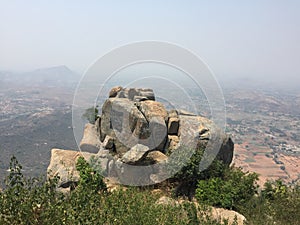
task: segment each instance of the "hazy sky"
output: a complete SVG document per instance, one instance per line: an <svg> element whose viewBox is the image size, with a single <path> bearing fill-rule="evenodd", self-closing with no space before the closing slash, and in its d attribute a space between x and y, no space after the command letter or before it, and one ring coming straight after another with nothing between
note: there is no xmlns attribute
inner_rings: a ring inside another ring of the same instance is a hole
<svg viewBox="0 0 300 225"><path fill-rule="evenodd" d="M6 0L0 0L0 70L29 70L63 64L78 72L82 72L93 62L102 55L114 48L134 41L153 40L160 40L178 44L191 50L205 60L218 77L252 77L266 79L274 78L283 80L288 79L295 83L300 81L300 0L219 0L177 1L173 0L147 1L138 0L134 1L108 1L92 0L86 1L66 0L38 1L28 0L24 1Z"/></svg>

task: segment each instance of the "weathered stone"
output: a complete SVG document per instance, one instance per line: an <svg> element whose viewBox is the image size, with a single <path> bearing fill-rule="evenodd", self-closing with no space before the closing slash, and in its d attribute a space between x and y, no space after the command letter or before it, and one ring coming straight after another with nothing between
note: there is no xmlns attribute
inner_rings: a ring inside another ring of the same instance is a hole
<svg viewBox="0 0 300 225"><path fill-rule="evenodd" d="M208 215L217 220L222 221L226 220L229 222L226 224L231 225L241 225L245 224L246 220L246 218L241 214L235 211L231 210L224 209L222 208L218 208L212 207L210 211L207 212Z"/></svg>
<svg viewBox="0 0 300 225"><path fill-rule="evenodd" d="M104 158L111 158L112 157L109 150L103 149L99 150L99 152L97 153L97 157Z"/></svg>
<svg viewBox="0 0 300 225"><path fill-rule="evenodd" d="M200 217L204 217L204 219L209 218L211 218L223 224L224 220L228 221L227 222L226 224L231 225L235 224L237 225L241 225L245 224L246 220L246 218L241 214L235 211L226 209L213 207L209 207L209 209L205 209L205 208L199 206L199 204L195 201L193 202L189 202L187 203L191 203L195 204L195 207L197 211L197 215ZM184 205L188 201L186 200L176 200L172 198L165 196L161 196L156 202L157 205L166 205L175 206Z"/></svg>
<svg viewBox="0 0 300 225"><path fill-rule="evenodd" d="M155 96L154 93L152 89L134 88L124 88L120 90L116 96L118 98L126 98L132 101L149 100L155 100Z"/></svg>
<svg viewBox="0 0 300 225"><path fill-rule="evenodd" d="M168 135L168 143L166 148L170 151L172 152L174 150L178 148L179 141L179 137L175 135Z"/></svg>
<svg viewBox="0 0 300 225"><path fill-rule="evenodd" d="M159 198L155 203L155 204L160 205L165 205L178 206L179 204L179 202L172 198L165 196L163 196Z"/></svg>
<svg viewBox="0 0 300 225"><path fill-rule="evenodd" d="M172 118L169 118L168 125L168 134L172 135L176 135L178 134L179 124L179 118L174 117L170 117Z"/></svg>
<svg viewBox="0 0 300 225"><path fill-rule="evenodd" d="M152 89L141 89L139 94L141 94L139 95L148 99L148 100L152 100L155 101L155 97L154 93Z"/></svg>
<svg viewBox="0 0 300 225"><path fill-rule="evenodd" d="M155 163L159 163L167 161L168 157L160 151L152 151L148 153L146 157L149 160Z"/></svg>
<svg viewBox="0 0 300 225"><path fill-rule="evenodd" d="M196 148L205 148L210 151L206 152L208 155L211 154L216 156L216 158L222 161L226 164L230 164L232 160L234 147L232 140L222 131L210 120L206 118L199 116L193 116L179 115L180 124L178 133L180 140L179 145L183 147ZM209 142L211 145L207 146ZM213 140L210 143L209 140Z"/></svg>
<svg viewBox="0 0 300 225"><path fill-rule="evenodd" d="M117 177L117 175L115 167L115 162L113 159L109 161L108 164L107 170L108 172L108 176L111 177Z"/></svg>
<svg viewBox="0 0 300 225"><path fill-rule="evenodd" d="M124 163L119 159L115 161L115 168L117 175L118 178L121 183L125 185L134 185L136 186L145 185L145 183L149 183L147 184L154 183L150 180L150 176L153 172L153 171L151 167L127 164L128 163Z"/></svg>
<svg viewBox="0 0 300 225"><path fill-rule="evenodd" d="M93 153L97 153L101 148L101 143L99 139L99 137L96 126L92 124L88 123L89 124L86 124L83 137L80 143L80 147L81 151L83 151Z"/></svg>
<svg viewBox="0 0 300 225"><path fill-rule="evenodd" d="M149 123L150 132L150 136L145 141L141 140L141 143L148 146L150 149L154 149L163 150L165 146L167 139L167 130L166 123L167 117L168 115L166 110L162 103L157 102L148 100L150 101L145 101L140 103L139 108Z"/></svg>
<svg viewBox="0 0 300 225"><path fill-rule="evenodd" d="M128 98L128 89L122 89L118 94L116 97L119 98Z"/></svg>
<svg viewBox="0 0 300 225"><path fill-rule="evenodd" d="M181 110L176 111L178 112L178 115L187 116L197 116L197 115L188 111L180 109Z"/></svg>
<svg viewBox="0 0 300 225"><path fill-rule="evenodd" d="M163 104L159 102L149 100L140 103L140 110L145 116L148 121L150 121L151 118L158 117L163 118L165 122L166 121L168 117L168 114Z"/></svg>
<svg viewBox="0 0 300 225"><path fill-rule="evenodd" d="M77 151L69 150L56 149L52 149L51 152L51 156L50 163L47 169L47 174L48 178L54 178L55 176L59 176L58 187L62 187L65 188L69 187L73 184L76 184L79 180L79 173L76 169L76 163L79 157L82 156L87 160L92 156L95 155L90 153L85 153Z"/></svg>
<svg viewBox="0 0 300 225"><path fill-rule="evenodd" d="M100 134L100 127L101 121L101 117L98 117L95 122L96 129L97 133L97 135Z"/></svg>
<svg viewBox="0 0 300 225"><path fill-rule="evenodd" d="M135 102L140 102L144 101L149 100L147 97L141 96L135 96L133 100Z"/></svg>
<svg viewBox="0 0 300 225"><path fill-rule="evenodd" d="M105 101L105 102L102 108L101 125L101 131L100 136L102 143L107 135L115 139L115 144L124 148L127 145L121 145L124 141L128 140L132 134L132 131L136 122L137 118L142 118L143 116L136 107L133 102L125 98L113 98ZM119 150L116 145L117 153ZM129 148L125 148L125 151L131 147L130 145Z"/></svg>
<svg viewBox="0 0 300 225"><path fill-rule="evenodd" d="M174 109L170 110L168 113L168 117L171 118L178 118L178 111Z"/></svg>
<svg viewBox="0 0 300 225"><path fill-rule="evenodd" d="M145 158L146 154L150 151L149 147L139 144L135 145L135 146L125 153L121 159L122 162L125 163L130 164L134 164L138 162L144 158Z"/></svg>
<svg viewBox="0 0 300 225"><path fill-rule="evenodd" d="M105 149L108 149L113 150L114 146L114 138L110 137L112 136L107 135L106 136L102 144Z"/></svg>
<svg viewBox="0 0 300 225"><path fill-rule="evenodd" d="M122 90L122 87L120 86L116 86L118 87L114 87L110 90L109 94L109 98L111 98L116 97L118 93Z"/></svg>

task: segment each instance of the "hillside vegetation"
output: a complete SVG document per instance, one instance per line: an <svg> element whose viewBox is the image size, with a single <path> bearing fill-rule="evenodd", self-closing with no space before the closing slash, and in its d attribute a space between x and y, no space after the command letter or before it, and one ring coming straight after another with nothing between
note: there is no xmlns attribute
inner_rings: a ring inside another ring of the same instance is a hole
<svg viewBox="0 0 300 225"><path fill-rule="evenodd" d="M22 167L14 156L10 163L10 173L5 180L6 187L0 194L0 224L215 224L227 224L227 222L214 219L210 216L208 206L222 207L235 210L243 214L247 219L247 224L300 224L300 187L288 187L280 181L266 183L264 188L259 192L256 185L257 175L252 173L245 173L237 168L224 166L219 162L215 162L208 170L197 175L202 179L197 180L195 194L198 204L186 200L179 204L157 204L157 200L161 197L163 192L154 192L152 187L118 189L112 192L108 192L102 176L91 168L94 168L81 157L77 162L77 168L80 173L80 181L68 195L57 191L56 186L57 179L42 181L41 179L24 177L21 171ZM194 173L196 158L181 172L190 182L190 173Z"/></svg>

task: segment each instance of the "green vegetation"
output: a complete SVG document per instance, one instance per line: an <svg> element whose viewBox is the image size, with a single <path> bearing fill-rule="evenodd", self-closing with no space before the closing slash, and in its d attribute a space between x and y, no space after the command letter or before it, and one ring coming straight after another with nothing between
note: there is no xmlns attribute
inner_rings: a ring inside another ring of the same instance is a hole
<svg viewBox="0 0 300 225"><path fill-rule="evenodd" d="M117 190L112 193L108 192L102 176L98 173L82 157L77 161L76 166L80 174L80 179L77 186L67 195L57 191L58 177L44 181L34 178L25 178L22 174L22 167L14 156L10 164L10 173L5 180L5 188L0 194L0 224L131 224L220 224L220 222L209 217L207 205L219 206L235 210L245 215L249 224L300 224L300 186L290 187L279 181L266 183L263 189L258 194L256 185L257 175L252 173L245 173L237 168L225 166L216 160L208 170L198 174L202 179L197 181L196 198L199 203L199 209L194 203L186 201L181 204L171 204L167 205L155 203L163 194L151 192L151 188L131 188ZM196 168L195 161L202 154L198 154L192 159L190 164L180 173L189 181Z"/></svg>
<svg viewBox="0 0 300 225"><path fill-rule="evenodd" d="M258 187L255 182L258 180L258 175L254 173L244 173L241 169L232 167L224 169L222 176L212 177L207 180L199 180L198 185L195 196L198 201L205 204L211 205L228 209L232 209L237 210L238 206L242 205L246 203L257 193Z"/></svg>
<svg viewBox="0 0 300 225"><path fill-rule="evenodd" d="M96 119L97 121L98 113L98 108L96 107L91 107L87 109L86 109L85 113L82 116L82 118L87 119L89 123L94 124L95 124Z"/></svg>

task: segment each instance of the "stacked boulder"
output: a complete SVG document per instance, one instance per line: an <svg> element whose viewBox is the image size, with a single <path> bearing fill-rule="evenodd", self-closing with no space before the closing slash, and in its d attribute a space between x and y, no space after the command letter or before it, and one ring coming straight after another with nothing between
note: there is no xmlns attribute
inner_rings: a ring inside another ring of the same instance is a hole
<svg viewBox="0 0 300 225"><path fill-rule="evenodd" d="M140 167L139 174L127 172L134 166L138 166L164 162L168 160L168 155L177 150L181 146L193 148L197 148L201 146L205 147L213 136L217 136L222 142L217 157L225 163L230 164L232 160L234 146L232 140L211 121L206 118L192 114L183 110L167 110L162 103L155 101L155 96L152 89L132 88L123 88L119 86L112 89L109 93L109 98L103 103L101 115L97 119L95 124L88 124L85 126L84 133L80 146L80 151L95 155L101 162L102 170L108 177L117 177L127 184L134 183L137 175L150 180L155 171L143 170L144 167ZM57 163L51 162L58 157L52 154L58 154L57 151L52 151L51 161L49 168L49 176L57 175L61 169L58 169ZM123 171L127 171L125 176Z"/></svg>

